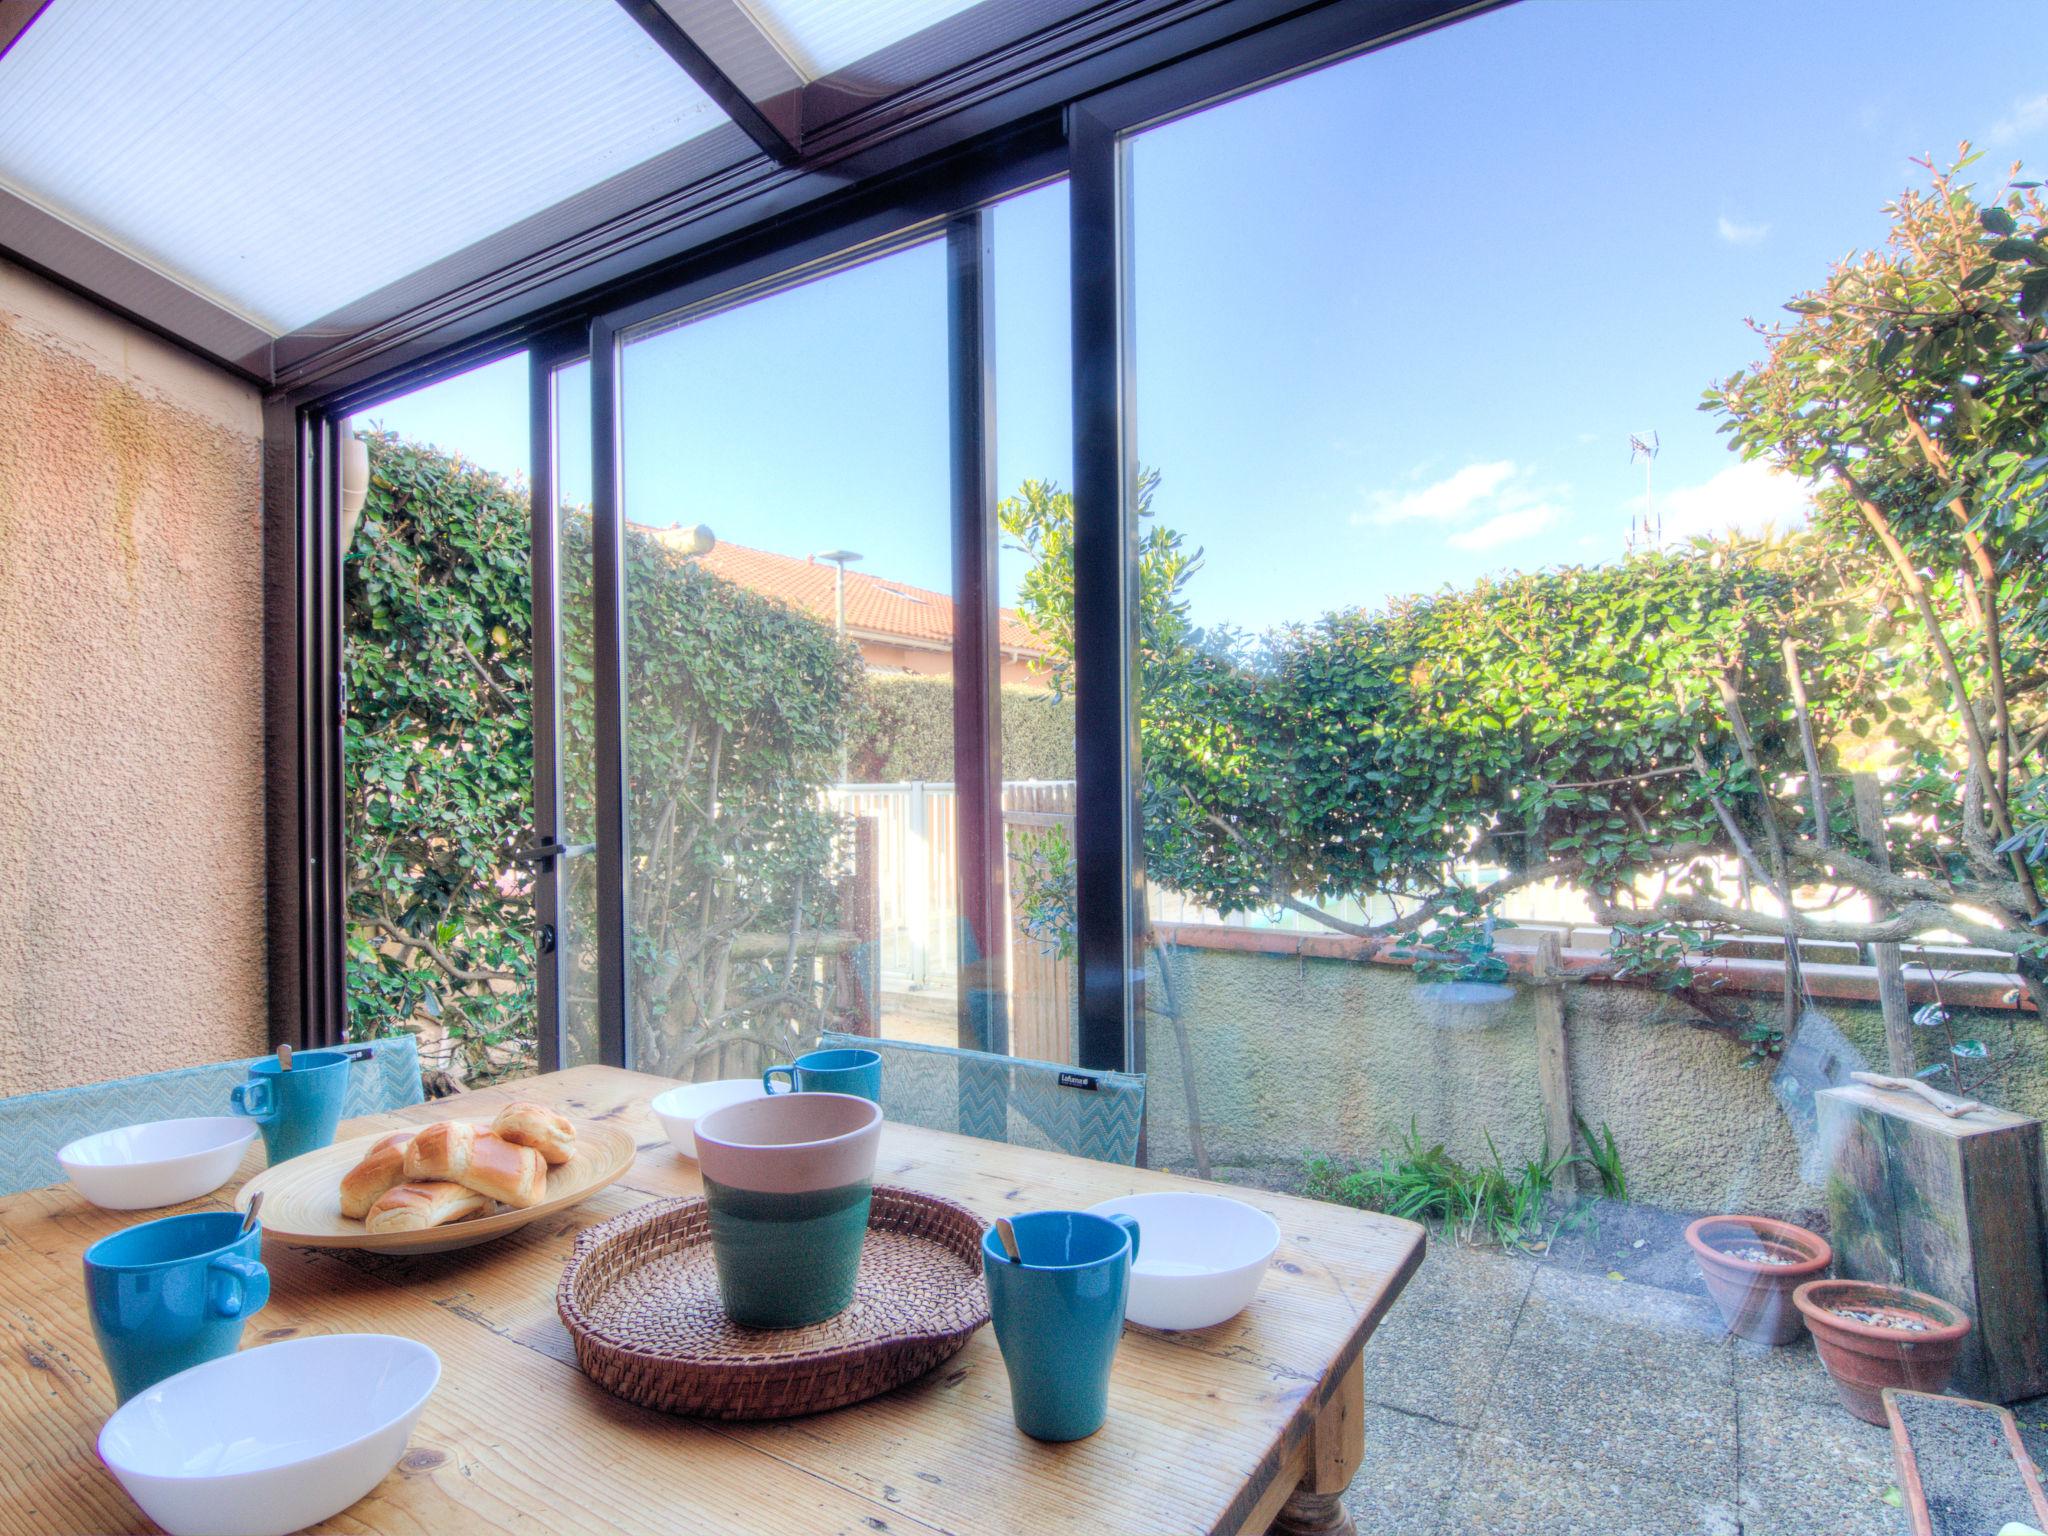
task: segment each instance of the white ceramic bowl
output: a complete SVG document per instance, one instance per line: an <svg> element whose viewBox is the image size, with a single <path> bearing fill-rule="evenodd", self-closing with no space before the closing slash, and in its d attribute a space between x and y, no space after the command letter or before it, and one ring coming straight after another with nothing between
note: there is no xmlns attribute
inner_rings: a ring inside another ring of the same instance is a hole
<svg viewBox="0 0 2048 1536"><path fill-rule="evenodd" d="M380 1334L340 1334L289 1340L217 1358L167 1378L130 1399L107 1421L98 1440L100 1456L142 1510L172 1536L283 1536L336 1515L369 1493L396 1465L442 1369L436 1352L410 1339Z"/></svg>
<svg viewBox="0 0 2048 1536"><path fill-rule="evenodd" d="M70 1142L57 1152L57 1159L81 1195L95 1205L116 1211L164 1206L198 1198L220 1187L233 1175L257 1129L254 1121L236 1115L150 1122L99 1133Z"/></svg>
<svg viewBox="0 0 2048 1536"><path fill-rule="evenodd" d="M667 1090L654 1099L651 1106L675 1148L685 1157L696 1159L694 1129L697 1121L706 1115L731 1105L767 1096L760 1079L734 1079L691 1083Z"/></svg>
<svg viewBox="0 0 2048 1536"><path fill-rule="evenodd" d="M1166 1330L1187 1330L1211 1327L1237 1314L1250 1303L1279 1244L1279 1227L1268 1214L1242 1202L1214 1195L1188 1192L1165 1192L1121 1197L1089 1207L1096 1214L1124 1213L1139 1223L1139 1257L1132 1271L1126 1317L1144 1326Z"/></svg>

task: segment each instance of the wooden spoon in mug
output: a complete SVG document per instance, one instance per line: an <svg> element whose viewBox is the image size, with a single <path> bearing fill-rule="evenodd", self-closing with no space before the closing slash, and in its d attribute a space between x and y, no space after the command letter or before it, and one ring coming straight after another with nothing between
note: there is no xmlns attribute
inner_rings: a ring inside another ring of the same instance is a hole
<svg viewBox="0 0 2048 1536"><path fill-rule="evenodd" d="M280 1072L290 1072L292 1068L292 1047L288 1044L280 1044L277 1051Z"/></svg>
<svg viewBox="0 0 2048 1536"><path fill-rule="evenodd" d="M1021 1264L1021 1255L1013 1227L1009 1219L1005 1217L998 1217L994 1223L1000 1244L1010 1262Z"/></svg>
<svg viewBox="0 0 2048 1536"><path fill-rule="evenodd" d="M251 1198L239 1235L245 1235L253 1229L257 1222L264 1195L263 1191L258 1190Z"/></svg>

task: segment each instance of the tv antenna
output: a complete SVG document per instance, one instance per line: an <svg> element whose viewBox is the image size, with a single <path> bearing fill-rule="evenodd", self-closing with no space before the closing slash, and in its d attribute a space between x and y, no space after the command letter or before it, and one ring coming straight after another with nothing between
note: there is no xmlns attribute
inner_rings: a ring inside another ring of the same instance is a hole
<svg viewBox="0 0 2048 1536"><path fill-rule="evenodd" d="M1661 450L1660 437L1654 430L1646 434L1630 434L1630 463L1641 461L1645 469L1645 495L1641 517L1632 522L1630 544L1632 551L1638 548L1657 548L1661 543L1661 519L1657 516L1654 499L1654 462Z"/></svg>

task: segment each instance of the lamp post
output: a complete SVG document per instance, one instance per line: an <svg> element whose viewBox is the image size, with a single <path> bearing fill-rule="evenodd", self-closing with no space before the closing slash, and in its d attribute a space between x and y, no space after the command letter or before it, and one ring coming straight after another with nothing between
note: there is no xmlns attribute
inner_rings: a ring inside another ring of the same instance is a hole
<svg viewBox="0 0 2048 1536"><path fill-rule="evenodd" d="M812 561L825 561L835 565L835 634L842 643L846 636L845 603L845 577L847 565L858 561L863 557L858 553L843 548L814 553ZM843 736L839 759L839 779L842 784L847 780L849 768L847 744Z"/></svg>

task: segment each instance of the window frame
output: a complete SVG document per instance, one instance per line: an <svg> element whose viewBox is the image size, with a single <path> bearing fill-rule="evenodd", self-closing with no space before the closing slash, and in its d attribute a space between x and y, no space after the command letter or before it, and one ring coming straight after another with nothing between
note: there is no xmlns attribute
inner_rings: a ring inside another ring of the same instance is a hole
<svg viewBox="0 0 2048 1536"><path fill-rule="evenodd" d="M272 1036L304 1045L335 1043L346 1035L337 431L350 410L526 350L559 355L565 334L586 336L592 383L600 1061L630 1067L626 1023L624 628L618 464L618 348L632 332L747 302L915 242L947 241L955 595L971 602L972 676L964 690L956 651L956 775L979 776L995 817L961 840L962 874L1000 853L1000 755L993 476L994 420L986 208L999 200L1064 177L1069 186L1074 428L1077 946L1080 1002L1078 1066L1142 1072L1146 895L1139 810L1137 537L1133 450L1128 142L1136 132L1490 9L1502 0L1329 0L1002 129L910 172L889 170L797 213L771 211L708 249L647 267L568 301L535 306L487 334L345 384L270 398L265 431L294 445L269 503L265 561L272 593L270 761ZM1005 1043L989 1019L974 1023L962 987L961 1043ZM563 1061L559 1012L539 1052L544 1066Z"/></svg>

